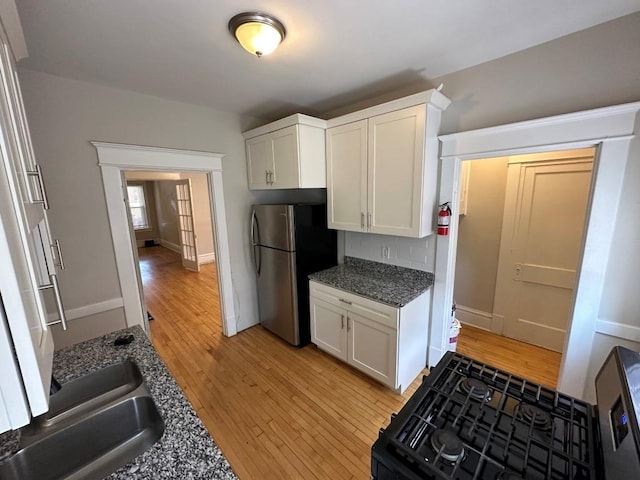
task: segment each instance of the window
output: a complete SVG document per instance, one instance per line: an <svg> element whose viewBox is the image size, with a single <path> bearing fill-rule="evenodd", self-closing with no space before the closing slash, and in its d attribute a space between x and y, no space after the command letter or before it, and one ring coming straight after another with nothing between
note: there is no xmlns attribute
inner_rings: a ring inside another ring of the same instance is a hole
<svg viewBox="0 0 640 480"><path fill-rule="evenodd" d="M151 228L148 221L146 202L144 188L142 185L128 185L127 190L132 221L134 230L145 229Z"/></svg>

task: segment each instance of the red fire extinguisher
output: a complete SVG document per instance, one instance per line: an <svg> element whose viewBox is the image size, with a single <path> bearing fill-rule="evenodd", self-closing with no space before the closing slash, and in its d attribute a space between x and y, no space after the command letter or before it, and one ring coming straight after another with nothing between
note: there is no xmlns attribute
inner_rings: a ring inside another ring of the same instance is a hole
<svg viewBox="0 0 640 480"><path fill-rule="evenodd" d="M439 206L438 221L438 228L437 233L444 236L448 235L451 215L451 211L449 201Z"/></svg>

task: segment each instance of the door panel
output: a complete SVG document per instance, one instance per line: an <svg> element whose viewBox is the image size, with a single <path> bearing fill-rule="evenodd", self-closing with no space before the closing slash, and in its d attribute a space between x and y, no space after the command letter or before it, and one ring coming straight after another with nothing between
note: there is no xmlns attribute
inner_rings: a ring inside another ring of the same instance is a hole
<svg viewBox="0 0 640 480"><path fill-rule="evenodd" d="M546 154L543 161L536 161L536 156L527 156L526 161L517 161L509 164L501 247L494 310L496 316L503 319L503 335L558 351L562 351L567 324L570 313L590 188L594 149L585 149L558 153L555 161Z"/></svg>
<svg viewBox="0 0 640 480"><path fill-rule="evenodd" d="M346 362L347 358L346 312L345 310L313 297L310 297L311 336L312 342L319 348L336 357Z"/></svg>
<svg viewBox="0 0 640 480"><path fill-rule="evenodd" d="M178 225L180 236L182 259L182 265L187 269L195 271L200 271L195 226L193 210L191 183L189 179L175 181L177 205Z"/></svg>
<svg viewBox="0 0 640 480"><path fill-rule="evenodd" d="M421 105L369 118L368 147L369 155L368 188L368 209L371 214L370 232L393 235L415 236L419 235L421 212L421 201L425 132L426 107Z"/></svg>
<svg viewBox="0 0 640 480"><path fill-rule="evenodd" d="M261 136L246 140L246 151L248 167L249 185L250 189L264 189L268 188L267 179L267 170L273 169L271 146L266 135Z"/></svg>
<svg viewBox="0 0 640 480"><path fill-rule="evenodd" d="M257 278L260 322L263 326L294 345L299 343L297 303L295 269L295 253L283 251L265 247L258 247L258 274Z"/></svg>
<svg viewBox="0 0 640 480"><path fill-rule="evenodd" d="M328 227L341 230L362 231L366 230L367 200L367 120L356 122L328 129L326 133L327 179L327 197Z"/></svg>
<svg viewBox="0 0 640 480"><path fill-rule="evenodd" d="M348 361L351 365L393 388L395 387L397 346L397 331L389 327L349 311L347 322L349 333Z"/></svg>
<svg viewBox="0 0 640 480"><path fill-rule="evenodd" d="M271 133L270 138L271 146L273 154L272 181L272 188L298 188L299 184L298 157L298 127L296 125Z"/></svg>

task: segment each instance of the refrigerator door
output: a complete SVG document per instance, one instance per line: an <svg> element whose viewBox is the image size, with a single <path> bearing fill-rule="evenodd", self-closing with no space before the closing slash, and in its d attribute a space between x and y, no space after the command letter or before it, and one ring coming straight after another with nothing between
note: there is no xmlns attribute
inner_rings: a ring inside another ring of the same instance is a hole
<svg viewBox="0 0 640 480"><path fill-rule="evenodd" d="M259 249L260 266L258 276L258 288L260 323L266 328L293 345L300 345L297 304L296 273L295 268L296 256L294 252L289 252L260 246L255 248Z"/></svg>
<svg viewBox="0 0 640 480"><path fill-rule="evenodd" d="M294 209L293 205L253 205L252 223L255 227L254 240L256 244L287 251L295 251L294 230Z"/></svg>

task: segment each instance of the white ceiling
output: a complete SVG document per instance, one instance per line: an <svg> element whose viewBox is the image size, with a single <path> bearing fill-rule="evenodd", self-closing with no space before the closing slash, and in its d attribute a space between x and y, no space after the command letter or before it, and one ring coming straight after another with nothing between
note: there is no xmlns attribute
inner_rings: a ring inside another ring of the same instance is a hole
<svg viewBox="0 0 640 480"><path fill-rule="evenodd" d="M239 113L271 118L299 111L318 115L368 97L385 93L497 58L639 10L640 0L274 0L16 0L30 56L21 62L22 67ZM275 54L258 59L246 53L228 32L227 22L235 13L259 9L275 16L285 24L287 37Z"/></svg>

